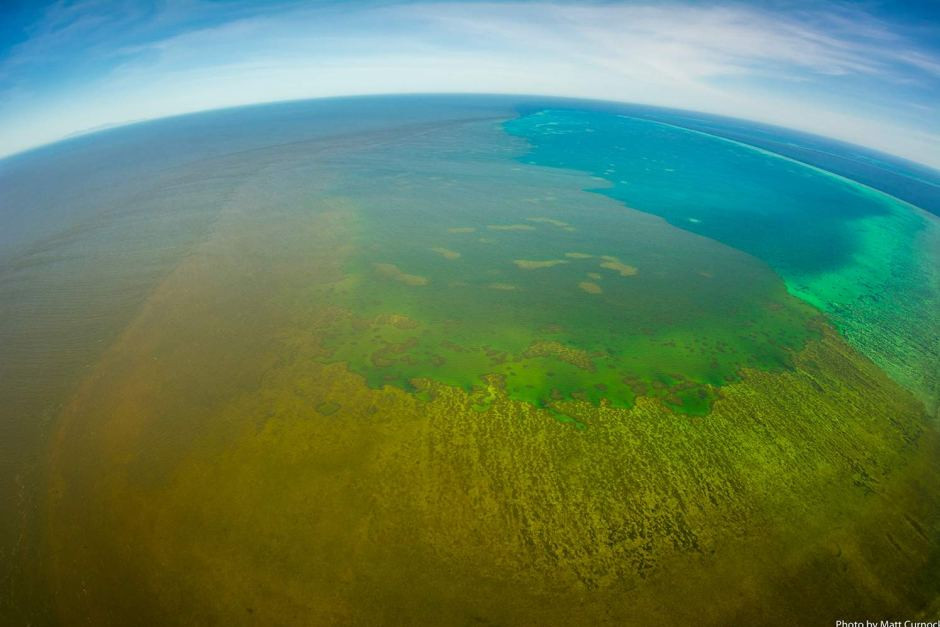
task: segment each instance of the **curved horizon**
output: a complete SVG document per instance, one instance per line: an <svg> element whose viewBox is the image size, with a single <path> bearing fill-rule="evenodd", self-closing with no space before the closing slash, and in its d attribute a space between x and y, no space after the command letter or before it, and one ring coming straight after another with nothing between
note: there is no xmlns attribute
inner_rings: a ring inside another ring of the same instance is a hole
<svg viewBox="0 0 940 627"><path fill-rule="evenodd" d="M721 120L746 123L765 128L771 128L857 148L867 151L872 154L890 158L902 164L926 168L932 173L940 174L940 167L936 167L857 143L843 140L822 134L753 119L714 113L688 108L648 105L637 101L613 100L533 93L453 91L455 92L401 92L355 93L282 100L252 102L170 114L158 117L123 121L80 130L52 141L28 147L16 152L0 155L0 162L70 141L138 125L171 120L177 118L203 115L256 107L297 104L320 101L367 98L422 97L487 97L539 101L552 101L633 107L641 107L670 113L703 115ZM699 132L721 138L722 134L695 129ZM789 158L793 158L771 150L767 151ZM755 146L747 142L739 142L749 146ZM810 162L793 159L802 163Z"/></svg>
<svg viewBox="0 0 940 627"><path fill-rule="evenodd" d="M6 7L0 43L0 157L10 156L77 135L130 123L232 107L321 98L388 94L481 93L588 99L680 109L769 124L854 144L936 169L940 168L940 41L933 8L914 5L819 3L716 3L705 6L679 2L659 6L636 3L460 2L256 3L239 0L230 3L126 2L114 7L89 1Z"/></svg>
<svg viewBox="0 0 940 627"><path fill-rule="evenodd" d="M554 101L560 104L581 105L588 103L602 107L627 109L638 108L630 114L655 119L655 114L685 117L659 122L731 142L804 165L877 191L918 209L940 216L940 199L930 192L940 185L940 170L927 165L856 144L797 129L750 120L686 109L650 106L641 103L532 94L486 94L453 92L449 93L406 93L360 94L253 103L183 113L150 119L130 121L79 132L52 142L29 148L17 153L0 157L0 163L76 140L93 139L98 135L114 132L145 124L167 122L184 117L218 114L246 109L349 99L394 98L486 98L503 99L515 105L537 103L542 106ZM763 131L772 129L786 134L792 139L798 136L825 144L812 146L794 143L771 145L757 137L731 137L712 127L693 123L694 117L703 115L714 121L723 121L734 124L739 133L741 122ZM857 164L865 163L874 169L875 176L866 177L855 167L839 168L813 157L812 152ZM851 158L838 149L841 144L864 152ZM889 160L897 167L888 169L883 161L873 162L875 157ZM921 177L928 175L936 176L931 181ZM900 179L900 184L885 174Z"/></svg>

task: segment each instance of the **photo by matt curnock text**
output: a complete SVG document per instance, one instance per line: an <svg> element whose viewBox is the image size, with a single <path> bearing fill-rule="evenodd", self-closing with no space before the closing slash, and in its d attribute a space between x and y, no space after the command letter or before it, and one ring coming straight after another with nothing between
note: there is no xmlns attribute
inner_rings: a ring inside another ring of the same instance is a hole
<svg viewBox="0 0 940 627"><path fill-rule="evenodd" d="M885 619L879 620L864 620L860 621L844 620L837 620L834 627L940 627L940 619L936 620L907 620Z"/></svg>

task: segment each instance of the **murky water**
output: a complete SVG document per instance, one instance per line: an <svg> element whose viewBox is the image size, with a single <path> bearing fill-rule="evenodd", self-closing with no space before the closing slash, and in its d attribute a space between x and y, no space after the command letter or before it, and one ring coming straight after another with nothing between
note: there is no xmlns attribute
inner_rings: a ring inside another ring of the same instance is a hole
<svg viewBox="0 0 940 627"><path fill-rule="evenodd" d="M0 283L3 344L0 417L10 481L3 484L4 616L15 622L110 625L132 622L268 624L620 624L695 620L704 624L830 622L836 617L930 614L937 611L937 437L922 402L874 365L760 259L589 189L607 185L583 172L526 162L538 143L505 133L517 110L511 100L404 98L273 106L183 118L91 137L4 168L20 190L3 211L27 210L53 157L63 172L77 172L95 157L108 166L87 172L74 192L44 198L58 222L21 228L5 247ZM127 151L148 155L143 162L123 162Z"/></svg>

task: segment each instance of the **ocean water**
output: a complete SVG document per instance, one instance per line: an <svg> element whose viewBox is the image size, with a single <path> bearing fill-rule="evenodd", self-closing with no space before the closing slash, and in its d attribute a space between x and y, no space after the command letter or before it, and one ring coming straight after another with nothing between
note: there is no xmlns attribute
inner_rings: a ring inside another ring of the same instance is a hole
<svg viewBox="0 0 940 627"><path fill-rule="evenodd" d="M736 141L811 165L874 188L907 202L935 215L940 215L940 172L927 166L894 157L860 146L780 127L696 112L625 104L601 103L590 104L580 103L575 107L591 111L619 114L666 123Z"/></svg>
<svg viewBox="0 0 940 627"><path fill-rule="evenodd" d="M103 625L138 621L189 624L647 623L698 620L706 624L816 622L842 616L924 615L940 607L936 578L940 541L940 493L932 489L940 454L929 407L936 380L936 218L860 184L734 141L593 107L504 97L389 97L291 103L187 116L95 134L0 163L0 221L9 226L0 242L0 417L3 453L0 617L10 623Z"/></svg>
<svg viewBox="0 0 940 627"><path fill-rule="evenodd" d="M456 106L440 106L435 102L412 101L405 107L359 100L278 105L275 109L251 107L134 125L67 141L0 161L0 347L0 512L0 558L8 588L1 604L21 621L48 611L48 590L40 583L47 568L37 553L42 547L49 447L61 412L78 385L92 374L101 357L142 310L157 287L197 248L211 238L225 209L235 202L244 183L274 152L307 151L305 155L382 141L383 132L409 133L459 116L483 117L506 114L506 110L469 97ZM307 188L292 181L298 194Z"/></svg>

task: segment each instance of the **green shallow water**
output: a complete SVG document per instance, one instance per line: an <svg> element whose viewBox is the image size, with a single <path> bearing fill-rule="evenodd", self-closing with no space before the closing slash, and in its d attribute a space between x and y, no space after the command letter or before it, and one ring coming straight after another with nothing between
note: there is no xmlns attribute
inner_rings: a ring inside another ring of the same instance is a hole
<svg viewBox="0 0 940 627"><path fill-rule="evenodd" d="M414 391L416 379L433 379L476 393L481 411L492 397L483 378L493 375L512 397L544 407L574 398L623 407L631 406L637 396L656 396L677 411L705 415L723 383L736 380L741 368L778 370L790 367L792 353L814 336L817 312L789 294L777 276L760 260L609 200L578 191L594 181L585 176L563 174L548 168L511 167L512 153L494 152L490 145L466 146L467 138L488 137L500 131L493 121L463 126L451 141L440 132L434 144L384 148L385 168L338 190L357 208L347 276L323 294L355 313L327 336L332 360L344 361L374 386L391 384Z"/></svg>

